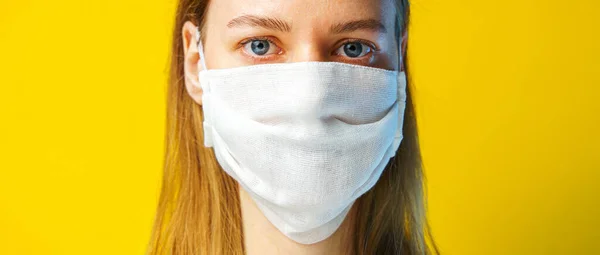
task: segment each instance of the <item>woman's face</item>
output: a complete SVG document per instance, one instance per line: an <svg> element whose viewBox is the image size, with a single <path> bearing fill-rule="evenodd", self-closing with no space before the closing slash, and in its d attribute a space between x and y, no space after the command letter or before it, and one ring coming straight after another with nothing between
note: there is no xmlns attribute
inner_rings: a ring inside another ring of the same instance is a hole
<svg viewBox="0 0 600 255"><path fill-rule="evenodd" d="M268 63L282 63L312 61L330 61L369 66L391 70L398 70L397 40L395 36L396 10L394 0L220 0L209 2L205 23L201 31L204 39L204 52L208 69L216 69ZM195 27L190 21L183 27L185 55L197 53L196 42L193 38ZM192 57L190 63L186 62L186 69L192 71L194 62Z"/></svg>

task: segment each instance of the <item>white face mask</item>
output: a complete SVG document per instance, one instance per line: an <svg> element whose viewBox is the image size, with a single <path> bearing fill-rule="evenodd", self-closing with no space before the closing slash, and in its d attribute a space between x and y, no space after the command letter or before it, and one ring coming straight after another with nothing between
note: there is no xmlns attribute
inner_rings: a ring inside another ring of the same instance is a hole
<svg viewBox="0 0 600 255"><path fill-rule="evenodd" d="M256 65L224 69L207 70L201 42L199 48L202 64L199 79L203 91L202 100L204 115L204 145L213 149L220 166L252 197L258 207L272 224L285 235L298 243L307 244L316 243L332 235L341 224L355 200L374 186L388 162L394 156L402 139L402 124L406 97L404 72L400 72L335 62L304 62Z"/></svg>

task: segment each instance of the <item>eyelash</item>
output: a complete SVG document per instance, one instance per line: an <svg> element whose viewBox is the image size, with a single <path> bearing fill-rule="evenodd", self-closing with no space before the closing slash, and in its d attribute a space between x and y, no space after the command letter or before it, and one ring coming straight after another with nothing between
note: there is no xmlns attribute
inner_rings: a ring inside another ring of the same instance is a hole
<svg viewBox="0 0 600 255"><path fill-rule="evenodd" d="M357 63L357 64L362 63L367 59L369 59L374 54L379 52L380 50L376 45L366 40L360 39L345 39L335 48L334 52L336 52L339 48L344 46L346 44L351 43L355 43L357 42L365 45L370 48L370 52L369 52L364 56L357 58L350 58L339 55L336 55L347 59L346 62Z"/></svg>
<svg viewBox="0 0 600 255"><path fill-rule="evenodd" d="M268 61L276 57L282 53L281 49L274 40L269 37L261 36L257 36L255 37L251 37L244 40L239 43L238 48L242 51L244 55L251 58L255 61L261 62L264 61ZM244 46L248 43L256 40L263 40L268 42L278 48L279 48L279 52L275 54L271 54L266 56L260 56L254 55L249 53L244 50ZM338 45L333 52L335 53L339 48L348 43L353 43L358 42L363 44L370 48L370 52L364 56L359 58L348 58L347 62L363 62L365 58L371 57L371 55L380 51L380 49L374 44L366 40L360 39L346 39L342 41Z"/></svg>
<svg viewBox="0 0 600 255"><path fill-rule="evenodd" d="M253 60L261 62L262 61L267 61L274 57L279 56L277 55L281 54L281 49L278 53L265 56L258 56L245 52L244 47L246 44L256 40L263 40L268 41L271 45L275 45L276 47L280 49L280 48L274 40L269 37L257 36L259 37L251 37L244 40L240 42L238 48L247 56L253 59Z"/></svg>

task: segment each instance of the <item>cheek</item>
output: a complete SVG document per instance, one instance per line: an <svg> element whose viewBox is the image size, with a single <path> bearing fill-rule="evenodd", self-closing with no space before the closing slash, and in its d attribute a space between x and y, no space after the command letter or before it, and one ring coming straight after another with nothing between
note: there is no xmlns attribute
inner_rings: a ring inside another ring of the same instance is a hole
<svg viewBox="0 0 600 255"><path fill-rule="evenodd" d="M391 57L384 56L377 58L373 65L373 67L389 70L397 70L395 62L392 57Z"/></svg>
<svg viewBox="0 0 600 255"><path fill-rule="evenodd" d="M379 39L381 49L376 58L374 63L374 67L390 70L398 70L399 60L399 46L396 39L393 34L391 35L386 35Z"/></svg>
<svg viewBox="0 0 600 255"><path fill-rule="evenodd" d="M236 59L236 52L230 47L220 38L218 34L213 34L212 38L210 33L208 34L205 41L204 52L206 59L207 69L215 69L230 68L234 67L241 66L240 60Z"/></svg>

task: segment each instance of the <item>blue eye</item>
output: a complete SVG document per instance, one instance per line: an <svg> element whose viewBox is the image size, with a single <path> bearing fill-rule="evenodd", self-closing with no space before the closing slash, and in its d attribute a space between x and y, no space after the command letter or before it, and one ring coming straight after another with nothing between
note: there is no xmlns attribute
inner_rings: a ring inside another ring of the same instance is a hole
<svg viewBox="0 0 600 255"><path fill-rule="evenodd" d="M276 46L268 40L260 39L254 39L247 42L243 45L245 51L249 54L253 55L262 56L275 53L277 46Z"/></svg>
<svg viewBox="0 0 600 255"><path fill-rule="evenodd" d="M349 57L350 58L357 58L362 57L373 51L372 47L360 42L349 42L347 43L346 43L336 50L336 54Z"/></svg>

